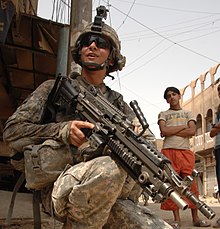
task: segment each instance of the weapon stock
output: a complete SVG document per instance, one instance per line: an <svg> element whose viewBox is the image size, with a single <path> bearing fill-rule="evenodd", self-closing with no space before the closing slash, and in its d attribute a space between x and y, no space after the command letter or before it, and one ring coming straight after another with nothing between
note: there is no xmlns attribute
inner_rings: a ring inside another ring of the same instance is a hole
<svg viewBox="0 0 220 229"><path fill-rule="evenodd" d="M119 110L103 97L99 93L97 89L92 85L88 88L80 88L76 82L65 76L62 76L53 99L52 103L56 106L66 107L67 110L77 112L83 119L95 124L95 127L89 137L90 141L98 147L108 146L108 154L122 166L127 172L148 194L155 202L162 202L169 198L171 198L177 205L180 209L184 210L188 208L188 205L183 196L193 203L208 219L212 219L216 214L203 202L198 199L190 190L190 186L193 181L194 176L189 176L184 180L175 172L171 166L171 162L162 153L158 151L152 143L141 136L136 134L133 130L131 124L126 115ZM144 130L149 127L142 113L138 108L138 104L134 102L130 104L139 118Z"/></svg>

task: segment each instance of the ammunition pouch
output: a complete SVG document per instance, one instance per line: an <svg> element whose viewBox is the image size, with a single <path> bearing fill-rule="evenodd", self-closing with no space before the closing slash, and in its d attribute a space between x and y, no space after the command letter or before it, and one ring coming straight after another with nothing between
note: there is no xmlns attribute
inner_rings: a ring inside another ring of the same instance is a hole
<svg viewBox="0 0 220 229"><path fill-rule="evenodd" d="M28 189L32 189L39 190L45 187L54 182L63 170L67 164L72 164L73 159L71 151L64 145L60 143L53 140L46 140L43 144L37 145L30 145L24 148L24 154L25 166L26 186Z"/></svg>

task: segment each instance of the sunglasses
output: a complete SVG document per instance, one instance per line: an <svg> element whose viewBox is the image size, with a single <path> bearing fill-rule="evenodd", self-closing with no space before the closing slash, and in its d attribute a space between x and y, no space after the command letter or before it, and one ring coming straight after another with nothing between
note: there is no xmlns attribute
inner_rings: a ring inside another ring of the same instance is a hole
<svg viewBox="0 0 220 229"><path fill-rule="evenodd" d="M82 47L86 47L90 46L94 41L96 45L98 48L109 49L110 51L111 46L110 42L108 42L110 41L102 37L95 35L89 35L85 37L84 37L81 42Z"/></svg>

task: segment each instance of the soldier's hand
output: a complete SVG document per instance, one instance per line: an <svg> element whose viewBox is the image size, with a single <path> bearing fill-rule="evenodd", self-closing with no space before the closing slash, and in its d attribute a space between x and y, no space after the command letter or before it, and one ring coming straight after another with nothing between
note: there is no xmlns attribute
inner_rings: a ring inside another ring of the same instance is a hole
<svg viewBox="0 0 220 229"><path fill-rule="evenodd" d="M82 130L83 129L92 129L94 128L94 124L85 121L81 121L75 120L71 122L70 133L69 132L70 142L71 144L78 147L83 144L86 140L86 137Z"/></svg>

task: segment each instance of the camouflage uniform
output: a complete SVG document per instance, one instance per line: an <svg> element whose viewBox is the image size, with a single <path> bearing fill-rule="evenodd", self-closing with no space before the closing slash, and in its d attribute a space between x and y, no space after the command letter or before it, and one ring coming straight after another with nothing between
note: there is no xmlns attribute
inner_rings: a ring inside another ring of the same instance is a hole
<svg viewBox="0 0 220 229"><path fill-rule="evenodd" d="M58 178L48 184L42 191L42 202L45 211L51 214L64 223L63 229L109 229L128 228L132 229L161 228L171 228L164 221L156 217L145 208L141 208L137 204L141 189L135 182L111 157L103 153L93 150L87 142L78 148L70 144L69 135L70 131L71 120L80 120L79 114L72 112L69 114L64 114L62 110L57 111L54 119L50 120L47 112L45 113L48 96L53 87L54 81L46 81L33 92L7 121L4 131L4 140L14 152L23 152L25 148L34 145L44 144L43 150L48 152L53 148L46 144L45 141L52 140L57 142L65 153L69 151L72 155L72 160L65 166ZM73 60L83 68L85 68L89 71L95 71L106 68L105 76L114 71L120 70L124 67L126 59L120 52L121 47L117 32L100 20L100 16L106 17L102 14L105 10L102 6L94 22L85 27L77 39L74 46L72 53ZM81 50L83 45L82 41L88 34L103 35L111 44L111 48L109 48L109 55L104 65L96 63L90 69L90 63L82 62L81 55ZM130 107L123 100L122 95L112 90L103 83L96 87L104 97L111 103L127 115L128 119L133 122L134 130L140 134L141 127ZM75 82L86 87L89 86L84 77L78 76ZM146 131L144 136L154 141L154 137L150 131Z"/></svg>
<svg viewBox="0 0 220 229"><path fill-rule="evenodd" d="M68 115L64 116L60 113L56 113L56 120L50 123L42 124L42 118L45 108L48 95L54 84L54 80L49 80L40 85L24 102L8 120L4 130L4 141L16 152L22 152L25 147L32 144L42 144L47 140L51 139L65 146L64 150L71 150L73 154L73 160L66 167L55 182L54 186L50 184L42 190L42 200L45 212L51 212L51 200L52 198L53 208L56 218L64 222L64 228L86 228L90 229L113 228L155 228L155 221L163 228L170 228L163 220L155 218L155 216L149 214L134 212L127 213L128 209L137 208L135 211L143 211L132 202L120 202L119 199L128 201L130 199L137 202L141 190L139 186L135 184L134 180L127 176L126 172L113 160L108 156L100 156L85 162L79 157L78 150L74 147L70 147L69 140L69 127L70 123ZM123 100L121 95L111 90L103 84L100 88L103 94L116 106L128 115L131 120L135 118L133 112ZM85 86L86 83L83 77L78 77L78 81ZM138 130L139 126L136 120L134 123ZM154 139L153 135L147 134L151 139ZM125 226L122 227L122 218ZM132 197L129 193L135 193ZM143 220L147 220L144 225ZM117 217L113 216L117 213Z"/></svg>

